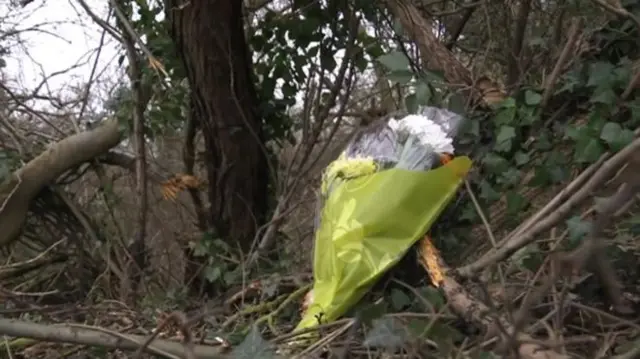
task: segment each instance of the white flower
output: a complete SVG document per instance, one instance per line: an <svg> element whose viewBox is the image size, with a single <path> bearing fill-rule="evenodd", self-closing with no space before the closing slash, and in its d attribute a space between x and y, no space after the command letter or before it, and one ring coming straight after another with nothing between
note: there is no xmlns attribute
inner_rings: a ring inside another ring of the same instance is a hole
<svg viewBox="0 0 640 359"><path fill-rule="evenodd" d="M453 140L443 129L442 127L427 117L422 115L409 115L399 120L391 119L388 124L388 126L400 135L404 135L413 134L420 140L421 144L430 146L432 148L438 153L454 153Z"/></svg>

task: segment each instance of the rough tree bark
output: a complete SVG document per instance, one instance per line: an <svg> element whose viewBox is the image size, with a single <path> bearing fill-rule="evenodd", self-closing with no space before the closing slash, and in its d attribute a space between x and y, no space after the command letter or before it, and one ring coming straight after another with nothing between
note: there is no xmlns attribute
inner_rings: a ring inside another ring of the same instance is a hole
<svg viewBox="0 0 640 359"><path fill-rule="evenodd" d="M227 0L207 1L168 0L167 17L172 27L171 34L184 63L190 85L192 102L191 115L203 132L207 149L205 158L208 175L211 222L220 236L233 246L242 248L246 253L251 245L258 227L264 219L267 197L268 167L264 150L260 119L257 109L257 101L250 73L251 62L243 28L242 1Z"/></svg>

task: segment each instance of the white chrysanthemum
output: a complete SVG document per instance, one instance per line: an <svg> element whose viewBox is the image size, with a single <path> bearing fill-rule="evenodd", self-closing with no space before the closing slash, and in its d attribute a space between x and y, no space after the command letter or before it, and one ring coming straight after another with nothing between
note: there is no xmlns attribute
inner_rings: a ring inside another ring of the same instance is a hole
<svg viewBox="0 0 640 359"><path fill-rule="evenodd" d="M418 138L423 145L427 145L431 147L438 153L454 153L453 140L442 128L442 127L427 117L420 115L409 115L399 120L391 119L388 124L390 128L399 133L413 134Z"/></svg>

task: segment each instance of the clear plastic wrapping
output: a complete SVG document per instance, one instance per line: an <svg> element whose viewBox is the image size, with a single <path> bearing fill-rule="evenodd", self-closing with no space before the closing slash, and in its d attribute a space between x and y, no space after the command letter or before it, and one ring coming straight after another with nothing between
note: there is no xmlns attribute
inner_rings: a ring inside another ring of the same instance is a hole
<svg viewBox="0 0 640 359"><path fill-rule="evenodd" d="M419 171L425 171L433 168L440 164L440 155L444 153L451 155L455 153L453 145L453 140L462 124L464 118L459 115L448 110L434 107L422 107L417 114L412 114L397 118L391 117L382 123L372 126L356 136L348 145L338 160L372 160L376 171L394 168ZM361 174L349 168L345 162L337 162L328 167L326 174L327 180L338 178L353 178ZM337 165L342 165L346 167L341 170Z"/></svg>
<svg viewBox="0 0 640 359"><path fill-rule="evenodd" d="M314 251L314 284L312 300L297 328L302 329L316 325L321 317L323 322L335 320L356 303L381 275L398 261L417 239L423 236L451 200L471 165L471 160L463 156L455 158L441 167L443 154L454 156L453 140L464 118L447 110L425 106L417 114L386 118L355 136L340 156L325 169L317 215Z"/></svg>

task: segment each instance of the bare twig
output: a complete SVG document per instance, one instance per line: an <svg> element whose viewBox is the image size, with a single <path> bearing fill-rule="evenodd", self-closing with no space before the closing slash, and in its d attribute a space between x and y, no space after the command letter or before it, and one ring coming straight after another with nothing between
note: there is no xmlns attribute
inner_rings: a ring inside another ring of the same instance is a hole
<svg viewBox="0 0 640 359"><path fill-rule="evenodd" d="M450 38L445 45L446 48L451 51L455 45L455 44L460 36L466 25L471 18L474 12L478 8L475 6L466 9L462 17L459 21L456 27L452 32Z"/></svg>
<svg viewBox="0 0 640 359"><path fill-rule="evenodd" d="M109 0L109 2L114 9L115 13L123 28L123 41L132 44L137 43L141 50L145 55L149 62L150 66L159 71L167 78L170 78L164 67L153 55L146 45L142 40L133 27L133 26L115 0ZM125 39L125 35L129 39Z"/></svg>
<svg viewBox="0 0 640 359"><path fill-rule="evenodd" d="M3 210L4 210L7 204L12 198L15 193L16 193L22 182L21 178L19 174L15 174L15 184L11 190L6 196L0 206L0 214L2 214Z"/></svg>
<svg viewBox="0 0 640 359"><path fill-rule="evenodd" d="M596 4L601 7L610 12L621 17L626 18L632 21L636 26L639 32L640 30L640 20L635 16L624 8L620 6L620 2L618 1L591 0Z"/></svg>
<svg viewBox="0 0 640 359"><path fill-rule="evenodd" d="M87 3L83 0L78 0L79 4L96 24L103 28L103 30L110 34L115 40L121 43L123 41L120 35L117 30L112 27L109 23L101 19L98 15L93 12Z"/></svg>
<svg viewBox="0 0 640 359"><path fill-rule="evenodd" d="M146 143L144 127L144 114L147 102L142 93L142 71L140 67L140 59L135 47L135 43L137 36L131 27L128 19L124 18L124 14L115 1L111 1L119 20L119 26L124 29L123 34L123 39L129 64L129 75L134 98L133 115L133 122L134 142L136 154L136 193L138 198L137 225L136 237L134 241L134 245L136 253L130 253L135 258L134 265L137 267L133 276L133 294L136 295L146 266L146 260L147 252L145 240L146 235L148 196L148 185L146 175Z"/></svg>
<svg viewBox="0 0 640 359"><path fill-rule="evenodd" d="M98 327L76 324L51 325L32 323L24 321L8 319L0 319L0 334L15 337L31 338L42 341L95 346L132 351L137 350L146 338L141 336L122 334ZM177 342L155 339L147 350L154 354L173 359L178 358L184 353L184 345ZM226 355L220 353L220 348L202 345L194 345L194 351L196 359L227 359Z"/></svg>
<svg viewBox="0 0 640 359"><path fill-rule="evenodd" d="M521 0L516 20L516 24L511 46L511 52L509 59L507 82L507 86L510 88L514 87L519 81L521 74L521 70L520 61L527 23L531 6L531 0Z"/></svg>
<svg viewBox="0 0 640 359"><path fill-rule="evenodd" d="M545 82L541 103L538 111L542 112L546 107L555 87L555 85L560 76L562 70L569 59L575 47L581 26L581 21L577 19L574 19L569 30L569 34L567 38L567 41L556 63L552 72Z"/></svg>
<svg viewBox="0 0 640 359"><path fill-rule="evenodd" d="M164 328L173 323L177 325L183 336L185 359L196 359L193 347L193 342L191 332L189 326L189 322L186 317L182 312L173 312L166 317L157 327L153 333L139 348L133 355L133 359L140 359L144 353L154 341Z"/></svg>
<svg viewBox="0 0 640 359"><path fill-rule="evenodd" d="M494 313L483 303L469 294L458 282L449 275L445 274L441 284L441 288L449 304L454 311L476 325L487 330L487 335L494 336L501 333L491 329L497 326L501 328L503 333L502 343L513 341L517 354L524 358L567 359L570 357L556 352L552 349L547 349L539 344L530 336L526 334L517 332L514 327L506 318ZM435 255L444 273L449 272L449 268L442 258L436 253L430 253L422 248L420 255L420 262L428 271L428 255ZM429 241L428 236L422 241Z"/></svg>
<svg viewBox="0 0 640 359"><path fill-rule="evenodd" d="M311 161L310 157L313 147L316 143L323 129L323 125L330 115L330 111L338 102L339 95L345 86L347 90L345 96L341 98L338 119L340 119L346 108L350 91L349 81L352 76L353 65L351 60L354 54L354 49L359 21L357 16L351 13L347 5L345 11L346 15L344 20L349 28L349 37L343 60L337 74L336 79L330 89L328 102L316 108L315 123L309 142L305 142L298 149L304 149L304 151L296 151L289 165L283 184L286 191L279 199L273 218L265 228L264 235L260 238L256 248L250 255L248 263L249 267L256 263L261 253L271 247L280 221L275 219L280 218L290 204L292 197L302 180L314 167L316 163L329 145L329 141L327 141L317 157ZM303 153L300 163L301 170L291 181L291 168L299 153ZM340 121L334 124L330 138L334 135L340 125ZM317 92L317 98L321 98L321 91Z"/></svg>
<svg viewBox="0 0 640 359"><path fill-rule="evenodd" d="M458 274L464 277L473 277L487 267L492 264L505 259L521 248L534 241L538 235L544 231L549 229L569 214L571 210L590 196L592 190L597 186L603 183L616 171L621 167L630 156L640 150L640 139L636 139L629 145L619 152L613 155L587 180L586 184L578 190L552 213L548 215L543 219L536 223L532 223L530 228L511 236L499 243L499 248L491 251L486 254L473 263L462 267L457 270Z"/></svg>

